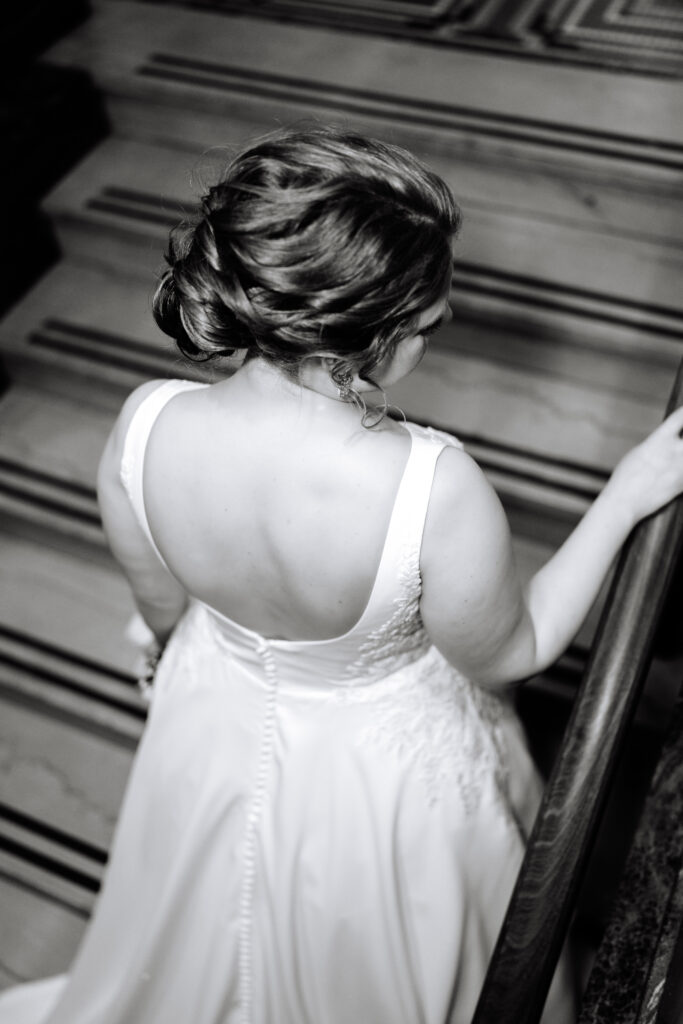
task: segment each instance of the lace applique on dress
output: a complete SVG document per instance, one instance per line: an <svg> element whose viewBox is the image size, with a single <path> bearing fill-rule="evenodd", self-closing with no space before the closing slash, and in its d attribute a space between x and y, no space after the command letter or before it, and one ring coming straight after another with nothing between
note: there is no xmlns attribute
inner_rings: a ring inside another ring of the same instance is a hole
<svg viewBox="0 0 683 1024"><path fill-rule="evenodd" d="M369 723L358 736L362 746L369 745L407 762L425 787L429 806L437 806L445 793L449 799L460 799L464 814L475 814L486 794L503 808L511 823L520 828L509 797L505 746L500 726L507 710L497 697L484 691L465 677L446 661L432 646L422 658L404 669L405 675L400 671L383 683L350 691L349 699L369 704Z"/></svg>
<svg viewBox="0 0 683 1024"><path fill-rule="evenodd" d="M371 712L372 722L360 733L359 740L363 745L370 744L407 762L424 784L430 806L436 805L447 788L450 797L459 796L465 813L473 813L479 806L484 788L489 784L496 761L469 692L470 684L442 659L433 648L418 664L412 666L410 685L385 692L374 704Z"/></svg>
<svg viewBox="0 0 683 1024"><path fill-rule="evenodd" d="M420 616L421 577L419 563L419 552L412 542L406 545L400 559L398 575L398 592L393 602L393 610L390 616L382 625L368 633L366 639L359 645L358 656L347 668L347 676L351 678L373 676L387 676L426 651L431 646Z"/></svg>
<svg viewBox="0 0 683 1024"><path fill-rule="evenodd" d="M514 803L510 795L510 779L507 767L508 759L503 726L505 722L515 717L511 706L505 703L495 694L467 681L471 691L471 698L480 719L486 728L490 743L495 755L495 779L498 790L509 814L525 843L528 839L528 833L522 821L515 811Z"/></svg>

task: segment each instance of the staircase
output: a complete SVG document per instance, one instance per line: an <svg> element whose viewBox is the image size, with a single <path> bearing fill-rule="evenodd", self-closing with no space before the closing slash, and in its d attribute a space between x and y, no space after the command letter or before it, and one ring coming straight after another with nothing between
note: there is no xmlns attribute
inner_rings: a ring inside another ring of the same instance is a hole
<svg viewBox="0 0 683 1024"><path fill-rule="evenodd" d="M65 969L74 952L97 891L130 762L144 722L144 709L133 682L133 652L122 636L133 606L125 584L106 551L95 502L94 474L107 433L126 394L146 378L200 374L181 362L151 319L150 301L168 233L242 142L283 123L312 118L348 125L414 149L450 182L465 214L452 297L454 315L415 374L392 389L391 398L411 418L457 432L489 475L508 509L521 570L529 575L558 546L602 485L618 457L659 421L680 354L683 335L683 96L676 78L506 54L206 9L118 0L95 0L91 18L47 54L54 66L88 71L105 96L113 133L56 186L44 203L58 237L63 257L3 320L0 338L9 387L0 401L0 704L0 985ZM539 753L550 761L595 627L596 608L566 658L528 688L522 702ZM659 732L680 675L679 667L656 661L639 715L641 738ZM548 746L547 715L558 724Z"/></svg>

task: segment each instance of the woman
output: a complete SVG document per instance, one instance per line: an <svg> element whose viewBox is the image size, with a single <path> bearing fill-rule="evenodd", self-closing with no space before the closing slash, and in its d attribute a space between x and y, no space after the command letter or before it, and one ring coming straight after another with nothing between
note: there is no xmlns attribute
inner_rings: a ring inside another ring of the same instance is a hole
<svg viewBox="0 0 683 1024"><path fill-rule="evenodd" d="M192 359L241 352L245 360L234 375L210 386L180 380L145 384L128 398L106 448L99 473L100 509L112 549L129 579L140 611L162 648L148 724L134 765L97 910L70 976L19 989L0 1000L0 1021L48 1021L52 1024L234 1024L438 1024L469 1024L538 802L539 784L505 693L508 684L540 672L562 653L583 620L618 549L634 524L683 490L683 409L623 460L574 534L525 589L516 577L506 517L483 475L453 438L384 416L383 391L418 365L430 335L449 315L451 245L460 216L447 186L405 151L341 131L283 131L244 151L205 198L197 224L174 243L154 303L158 322ZM560 970L545 1018L555 1024L572 1019L570 998Z"/></svg>

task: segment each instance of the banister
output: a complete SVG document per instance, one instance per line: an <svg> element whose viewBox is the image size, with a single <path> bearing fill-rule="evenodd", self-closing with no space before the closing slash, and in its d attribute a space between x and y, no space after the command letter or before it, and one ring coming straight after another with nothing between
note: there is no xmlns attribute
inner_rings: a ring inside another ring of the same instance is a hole
<svg viewBox="0 0 683 1024"><path fill-rule="evenodd" d="M679 498L634 528L622 551L600 621L579 693L542 801L471 1024L535 1024L539 1021L610 785L624 734L633 716L650 661L653 640L683 542L683 498ZM667 415L683 403L683 365L681 361L668 404Z"/></svg>

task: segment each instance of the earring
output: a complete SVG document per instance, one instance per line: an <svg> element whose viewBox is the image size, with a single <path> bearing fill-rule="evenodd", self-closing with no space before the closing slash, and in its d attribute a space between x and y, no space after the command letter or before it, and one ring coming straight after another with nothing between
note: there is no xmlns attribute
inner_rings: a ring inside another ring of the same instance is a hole
<svg viewBox="0 0 683 1024"><path fill-rule="evenodd" d="M376 390L380 390L382 397L382 406L376 406L367 404L362 394L351 386L355 376L354 371L346 364L339 362L331 371L330 376L337 389L339 399L354 404L361 414L361 425L368 430L379 425L391 409L396 410L403 422L406 422L406 417L402 410L395 406L389 404L384 389L371 381Z"/></svg>
<svg viewBox="0 0 683 1024"><path fill-rule="evenodd" d="M341 400L346 401L352 400L354 392L351 386L354 378L354 374L350 368L342 366L332 372L331 377L334 383L337 387L338 395Z"/></svg>

